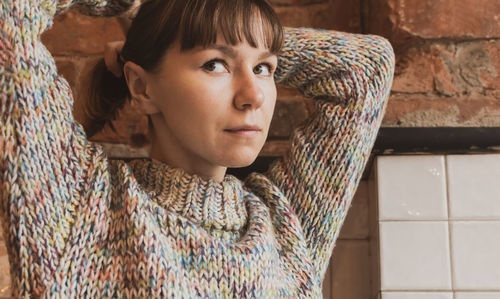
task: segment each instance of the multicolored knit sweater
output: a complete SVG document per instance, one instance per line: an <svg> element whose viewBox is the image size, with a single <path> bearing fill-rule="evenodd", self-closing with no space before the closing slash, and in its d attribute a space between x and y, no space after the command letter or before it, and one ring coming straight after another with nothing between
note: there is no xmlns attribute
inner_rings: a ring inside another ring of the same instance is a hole
<svg viewBox="0 0 500 299"><path fill-rule="evenodd" d="M339 233L381 123L393 77L394 55L388 41L380 37L310 29L286 29L286 42L280 55L276 81L299 90L306 96L315 98L316 113L294 132L287 155L275 162L265 174L253 173L243 182L228 174L222 182L207 180L151 159L143 159L130 162L110 160L99 145L87 140L83 129L72 117L73 100L69 85L57 72L53 58L40 41L40 34L52 25L54 15L72 7L92 15L114 15L128 8L132 0L13 0L0 2L0 183L1 217L9 255L14 296L99 298L112 297L140 298L145 297L220 298L298 298L321 297L322 280Z"/></svg>

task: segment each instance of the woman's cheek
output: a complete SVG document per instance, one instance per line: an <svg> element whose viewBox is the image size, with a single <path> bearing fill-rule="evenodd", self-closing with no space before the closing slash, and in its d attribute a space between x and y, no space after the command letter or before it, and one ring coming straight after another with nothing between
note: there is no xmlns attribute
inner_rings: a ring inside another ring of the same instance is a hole
<svg viewBox="0 0 500 299"><path fill-rule="evenodd" d="M269 105L267 109L267 111L271 118L272 117L274 110L277 98L277 90L274 81L273 81L269 84L266 96L267 104Z"/></svg>

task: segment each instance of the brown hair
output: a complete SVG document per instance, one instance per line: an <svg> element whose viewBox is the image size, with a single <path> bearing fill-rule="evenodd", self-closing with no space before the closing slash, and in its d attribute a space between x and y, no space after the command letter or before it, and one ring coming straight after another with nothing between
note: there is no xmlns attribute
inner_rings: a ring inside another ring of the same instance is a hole
<svg viewBox="0 0 500 299"><path fill-rule="evenodd" d="M132 61L147 71L154 72L165 53L172 44L178 38L181 45L181 50L187 50L199 46L206 46L216 42L219 30L228 44L235 45L240 42L247 41L252 47L257 47L256 32L252 31L254 19L258 16L262 22L264 46L277 55L283 44L283 31L278 18L270 4L265 0L150 0L142 4L128 31L126 41L120 56L126 61ZM94 68L89 97L86 112L87 116L86 129L87 135L91 137L107 125L113 129L111 121L115 119L118 112L130 98L130 93L123 75L120 79L107 70L103 59Z"/></svg>

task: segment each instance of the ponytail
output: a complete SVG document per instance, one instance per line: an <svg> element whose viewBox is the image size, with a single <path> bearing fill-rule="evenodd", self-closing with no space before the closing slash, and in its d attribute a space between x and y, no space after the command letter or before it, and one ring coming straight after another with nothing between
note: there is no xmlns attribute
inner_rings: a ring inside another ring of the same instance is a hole
<svg viewBox="0 0 500 299"><path fill-rule="evenodd" d="M87 136L91 137L103 129L108 124L113 131L116 131L111 122L116 119L119 110L123 108L126 103L130 98L130 93L124 75L117 77L107 69L103 58L95 66L91 73L91 77L90 88L88 94L88 101L86 105L86 117L87 117L85 129Z"/></svg>

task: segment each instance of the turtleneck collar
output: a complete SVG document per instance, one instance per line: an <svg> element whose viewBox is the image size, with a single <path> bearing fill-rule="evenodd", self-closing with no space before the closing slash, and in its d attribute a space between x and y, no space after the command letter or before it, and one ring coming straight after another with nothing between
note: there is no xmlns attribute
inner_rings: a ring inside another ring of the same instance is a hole
<svg viewBox="0 0 500 299"><path fill-rule="evenodd" d="M175 168L154 159L139 159L128 162L138 182L151 198L161 206L182 216L207 229L231 230L238 231L247 221L247 212L245 207L244 196L246 192L243 188L242 182L232 175L226 175L222 182L218 182L212 179L206 179L194 174L190 174L179 168Z"/></svg>

